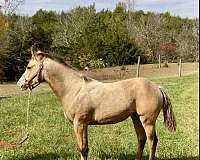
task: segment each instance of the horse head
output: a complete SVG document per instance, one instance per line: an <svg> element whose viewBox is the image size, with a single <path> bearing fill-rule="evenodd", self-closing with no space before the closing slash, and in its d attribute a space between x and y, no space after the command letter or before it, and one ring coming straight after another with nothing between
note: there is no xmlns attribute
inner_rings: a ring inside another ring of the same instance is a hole
<svg viewBox="0 0 200 160"><path fill-rule="evenodd" d="M33 52L32 48L31 47L31 52L32 56L31 59L30 59L25 71L19 80L18 79L17 85L21 87L22 90L27 90L29 88L31 90L38 86L43 79L42 73L43 67L43 63L45 59L45 57L40 53L42 53L39 49L37 52Z"/></svg>

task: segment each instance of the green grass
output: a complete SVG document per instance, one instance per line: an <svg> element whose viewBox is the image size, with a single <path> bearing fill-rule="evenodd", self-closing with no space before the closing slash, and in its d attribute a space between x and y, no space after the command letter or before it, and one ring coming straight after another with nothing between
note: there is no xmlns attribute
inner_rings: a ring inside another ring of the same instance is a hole
<svg viewBox="0 0 200 160"><path fill-rule="evenodd" d="M79 159L79 155L72 127L70 123L64 119L64 117L61 106L52 92L46 93L39 93L32 95L31 99L30 110L29 133L30 135L28 143L19 148L9 149L0 148L0 160L7 160L16 159L25 160L29 159L44 160L52 160L56 159L63 160L75 160ZM163 125L163 116L161 112L157 121L157 132L159 140L156 154L157 160L170 160L174 159L181 160L199 160L198 135L199 130L198 125L198 74L178 78L172 78L152 80L156 83L163 86L171 98L177 122L177 132L174 134L169 132ZM130 160L134 159L137 145L136 135L131 120L129 119L115 125L95 126L89 126L89 144L90 150L89 155L89 159L94 160ZM27 100L28 96L22 96L18 97L15 97L0 99L0 140L4 140L13 143L18 142L19 140L24 134L26 119ZM143 156L143 159L148 159L148 148L146 144Z"/></svg>

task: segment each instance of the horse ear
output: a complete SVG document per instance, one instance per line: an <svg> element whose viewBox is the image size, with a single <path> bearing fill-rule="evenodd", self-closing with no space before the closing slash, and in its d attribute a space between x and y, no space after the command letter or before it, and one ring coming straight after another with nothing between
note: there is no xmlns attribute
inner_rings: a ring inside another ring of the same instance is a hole
<svg viewBox="0 0 200 160"><path fill-rule="evenodd" d="M31 52L32 58L35 58L35 54L33 50L33 46L31 46Z"/></svg>
<svg viewBox="0 0 200 160"><path fill-rule="evenodd" d="M38 49L36 53L38 55L44 52L42 52L42 51Z"/></svg>
<svg viewBox="0 0 200 160"><path fill-rule="evenodd" d="M35 54L36 59L40 61L44 58L44 55L42 51L41 50L37 50L37 52Z"/></svg>

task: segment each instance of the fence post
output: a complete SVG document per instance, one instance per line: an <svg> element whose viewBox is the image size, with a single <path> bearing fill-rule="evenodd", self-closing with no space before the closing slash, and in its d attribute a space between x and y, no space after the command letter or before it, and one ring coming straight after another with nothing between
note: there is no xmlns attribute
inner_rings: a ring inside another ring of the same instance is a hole
<svg viewBox="0 0 200 160"><path fill-rule="evenodd" d="M138 56L138 60L137 67L136 77L139 77L139 73L140 65L140 56Z"/></svg>
<svg viewBox="0 0 200 160"><path fill-rule="evenodd" d="M159 68L161 68L161 57L159 53Z"/></svg>
<svg viewBox="0 0 200 160"><path fill-rule="evenodd" d="M181 59L180 58L179 65L179 77L181 77L181 73L182 65Z"/></svg>

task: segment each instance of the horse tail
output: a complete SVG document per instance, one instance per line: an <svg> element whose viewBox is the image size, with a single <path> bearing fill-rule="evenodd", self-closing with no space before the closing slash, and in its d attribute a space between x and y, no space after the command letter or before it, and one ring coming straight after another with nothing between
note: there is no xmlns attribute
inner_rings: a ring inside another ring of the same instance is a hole
<svg viewBox="0 0 200 160"><path fill-rule="evenodd" d="M170 99L167 95L163 89L164 88L159 87L160 90L163 97L163 110L164 122L166 129L167 127L169 131L174 132L176 131L176 123L175 116L173 112L171 103Z"/></svg>

